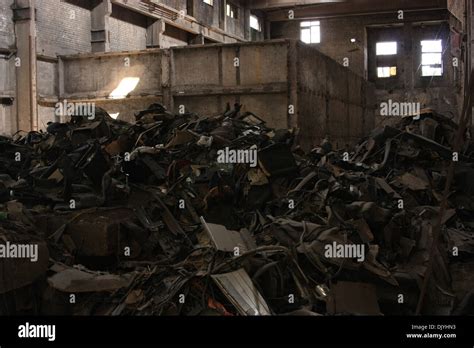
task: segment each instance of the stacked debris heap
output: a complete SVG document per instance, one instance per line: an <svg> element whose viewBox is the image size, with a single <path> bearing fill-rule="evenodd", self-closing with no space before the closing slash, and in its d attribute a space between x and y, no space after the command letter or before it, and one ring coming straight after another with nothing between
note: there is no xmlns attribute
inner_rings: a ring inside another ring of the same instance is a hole
<svg viewBox="0 0 474 348"><path fill-rule="evenodd" d="M451 120L430 110L420 116L401 118L396 126L376 129L353 149L334 150L329 139L307 154L299 148L297 131L270 129L256 114L240 112L239 104L220 115L209 117L192 114L174 115L157 103L137 114L134 125L113 119L103 110L98 110L93 120L74 116L67 124L50 123L46 133L33 132L0 139L0 295L0 314L71 315L223 315L414 315L425 275L449 163L456 160L455 180L449 196L449 208L442 218L442 239L433 261L434 268L422 314L474 314L473 290L474 248L474 145L468 137L463 153L453 154L452 148L457 125Z"/></svg>

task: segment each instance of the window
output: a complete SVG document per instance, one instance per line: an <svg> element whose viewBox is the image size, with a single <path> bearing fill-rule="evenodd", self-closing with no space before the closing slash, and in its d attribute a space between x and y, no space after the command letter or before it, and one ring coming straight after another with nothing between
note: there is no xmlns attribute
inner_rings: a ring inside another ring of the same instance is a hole
<svg viewBox="0 0 474 348"><path fill-rule="evenodd" d="M251 15L250 18L250 26L253 30L254 29L258 31L261 31L261 27L260 22L257 16L253 15Z"/></svg>
<svg viewBox="0 0 474 348"><path fill-rule="evenodd" d="M393 77L397 75L397 67L395 66L391 67L378 67L377 70L377 77L382 78L386 78Z"/></svg>
<svg viewBox="0 0 474 348"><path fill-rule="evenodd" d="M215 5L214 4L214 0L203 0L203 2L211 6Z"/></svg>
<svg viewBox="0 0 474 348"><path fill-rule="evenodd" d="M388 78L397 76L397 72L396 59L390 56L396 56L398 52L398 46L397 42L377 42L376 45L377 67L377 78Z"/></svg>
<svg viewBox="0 0 474 348"><path fill-rule="evenodd" d="M426 77L429 76L443 76L442 51L442 40L425 40L421 42L421 47L422 55L421 59L422 71L422 76Z"/></svg>
<svg viewBox="0 0 474 348"><path fill-rule="evenodd" d="M384 55L396 55L397 53L397 42L378 42L376 45L376 54L377 56Z"/></svg>
<svg viewBox="0 0 474 348"><path fill-rule="evenodd" d="M308 44L320 43L321 39L320 25L320 21L304 21L306 22L301 22L301 41L302 41Z"/></svg>
<svg viewBox="0 0 474 348"><path fill-rule="evenodd" d="M235 5L228 3L226 6L226 15L229 17L236 19L238 18L238 9Z"/></svg>

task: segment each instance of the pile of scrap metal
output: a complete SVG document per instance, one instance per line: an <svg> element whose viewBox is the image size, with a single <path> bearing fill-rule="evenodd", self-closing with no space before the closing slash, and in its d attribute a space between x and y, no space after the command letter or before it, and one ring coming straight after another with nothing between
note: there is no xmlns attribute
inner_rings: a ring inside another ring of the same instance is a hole
<svg viewBox="0 0 474 348"><path fill-rule="evenodd" d="M270 129L255 114L241 113L239 105L216 117L200 117L193 114L173 115L159 104L137 114L134 125L114 120L101 109L93 121L78 117L66 124L49 124L47 133L18 134L12 139L0 138L0 235L2 243L38 244L37 261L0 258L0 314L121 315L371 315L414 314L426 271L448 165L453 160L458 161L447 212L442 218L443 228L442 240L432 260L434 267L422 313L427 314L473 313L474 259L474 166L473 147L469 138L464 152L453 155L451 148L457 124L433 112L414 118L403 118L397 127L378 129L352 151L334 151L329 139L307 154L299 148L291 131ZM258 162L218 161L219 153L223 150L258 151Z"/></svg>

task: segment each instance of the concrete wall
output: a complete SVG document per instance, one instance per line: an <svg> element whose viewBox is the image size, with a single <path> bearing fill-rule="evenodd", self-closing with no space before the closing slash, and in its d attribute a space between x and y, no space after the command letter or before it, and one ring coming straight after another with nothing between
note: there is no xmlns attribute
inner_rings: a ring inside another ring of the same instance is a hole
<svg viewBox="0 0 474 348"><path fill-rule="evenodd" d="M13 14L11 7L13 3L13 0L0 0L0 49L13 49L15 45ZM4 98L15 98L15 77L14 56L10 57L8 53L0 54L0 96ZM0 134L9 134L13 131L13 126L15 110L15 106L10 104L6 99L5 102L0 104Z"/></svg>
<svg viewBox="0 0 474 348"><path fill-rule="evenodd" d="M401 58L398 67L400 73L398 77L387 79L378 79L374 76L370 77L376 83L378 102L391 100L401 102L409 102L420 103L422 108L432 108L445 115L457 117L461 107L459 100L462 96L463 78L464 70L460 53L451 44L452 35L448 23L438 25L428 25L420 26L416 24L405 26L401 32L399 54ZM435 39L442 39L444 48L443 63L443 77L422 77L421 72L421 51L420 42L424 40ZM369 56L374 58L375 48L373 42L369 47ZM459 58L459 67L454 68L452 63L454 56ZM390 123L390 119L378 118L379 123ZM369 60L369 69L376 70L375 63Z"/></svg>
<svg viewBox="0 0 474 348"><path fill-rule="evenodd" d="M13 13L10 7L13 3L13 0L0 0L0 49L14 49L15 43L13 17ZM9 57L9 52L0 54L0 95L14 95L14 82L15 76L12 70L14 56Z"/></svg>
<svg viewBox="0 0 474 348"><path fill-rule="evenodd" d="M0 135L11 135L14 128L13 122L15 122L14 119L15 110L14 106L12 106L0 104Z"/></svg>
<svg viewBox="0 0 474 348"><path fill-rule="evenodd" d="M6 98L4 103L0 103L0 135L7 135L12 133L15 128L16 122L15 117L16 111L14 102L10 102L15 96L15 87L16 89L14 60L13 58L8 60L0 57L0 95L2 98Z"/></svg>
<svg viewBox="0 0 474 348"><path fill-rule="evenodd" d="M165 48L163 49L179 46L184 46L188 45L188 33L185 32L167 24L165 28L167 28L166 29L160 43L160 48Z"/></svg>
<svg viewBox="0 0 474 348"><path fill-rule="evenodd" d="M186 11L187 14L187 0L161 0L157 2L159 2L162 3L167 6L171 7L178 10L179 11Z"/></svg>
<svg viewBox="0 0 474 348"><path fill-rule="evenodd" d="M220 27L222 28L220 24L220 20L219 20L222 7L222 1L215 1L213 6L209 5L201 0L194 0L193 3L193 17L197 19L197 20L205 25L219 28Z"/></svg>
<svg viewBox="0 0 474 348"><path fill-rule="evenodd" d="M175 98L174 105L177 112L179 105L185 105L188 110L198 113L209 115L217 114L225 110L227 103L233 104L238 102L244 105L243 111L251 111L269 123L270 127L287 128L288 90L288 45L286 41L279 42L257 44L213 45L201 47L178 48L173 50L173 62L172 93ZM234 67L234 60L237 56L240 60L239 68Z"/></svg>
<svg viewBox="0 0 474 348"><path fill-rule="evenodd" d="M60 97L63 100L92 102L108 111L112 115L119 119L133 122L135 113L145 109L153 103L163 103L163 91L162 84L164 80L162 74L163 50L149 50L139 52L80 55L66 57L62 60L63 72L63 82L64 90ZM126 99L110 99L112 92L129 81L132 87L136 84L129 79L138 79L135 88L129 94ZM130 65L126 66L129 61Z"/></svg>
<svg viewBox="0 0 474 348"><path fill-rule="evenodd" d="M150 25L156 19L116 5L112 5L112 12L107 21L108 11L107 7L98 10L99 1L65 0L36 0L36 50L38 61L31 66L38 69L31 74L36 76L38 109L34 108L31 112L20 111L19 105L30 105L24 95L17 98L16 82L20 70L14 67L15 54L6 60L9 50L15 49L17 45L25 50L28 46L28 35L21 35L23 41L21 45L16 42L12 5L15 0L0 0L0 97L14 98L14 106L2 104L0 111L0 133L10 134L16 130L17 125L24 129L39 127L49 118L51 106L68 91L62 88L63 78L58 78L62 73L57 61L57 56L92 52L91 33L92 28L98 33L94 43L95 50L116 52L142 50L147 47L147 39L150 40ZM191 29L192 34L178 28L171 23L167 23L160 44L162 48L167 48L199 43L202 38L195 33L200 33L207 37L206 44L214 40L228 42L249 39L248 20L249 13L245 1L233 0L234 4L240 7L238 20L225 16L222 0L215 0L215 5L211 7L197 0L190 8L187 0L162 0L161 2L179 11L183 10L195 16L199 23L188 18ZM163 98L155 95L156 87L143 92L143 81L153 81L153 75L146 68L136 72L133 67L129 70L143 77L137 90L145 95L131 97L146 99L133 102L137 109L145 108L149 98ZM87 92L94 91L93 98L105 98L110 91L105 81L114 84L106 78L100 82L84 71L76 74L90 80ZM35 80L26 73L34 71L25 66L22 80L26 86L25 77ZM110 38L110 44L106 41L100 41L100 29ZM127 118L133 116L133 111L120 110L120 115ZM23 94L28 94L28 88L20 87ZM97 92L93 83L98 84L102 89ZM31 25L25 23L23 33ZM75 83L66 79L66 88L68 83ZM148 42L153 47L157 42ZM18 112L23 115L19 119ZM103 15L105 20L100 23ZM93 25L93 12L95 16Z"/></svg>
<svg viewBox="0 0 474 348"><path fill-rule="evenodd" d="M100 54L64 57L64 93L60 97L70 100L95 102L113 114L119 113L119 119L134 121L133 115L155 101L162 102L177 113L181 105L187 110L204 115L222 114L227 104L242 103L244 112L251 111L275 128L300 128L300 143L307 149L316 144L327 134L331 136L335 145L342 147L347 143L354 143L372 129L374 123L373 102L373 87L355 74L323 55L315 49L294 41L281 40L258 43L195 46L121 54ZM127 77L139 78L140 82L127 98L119 101L112 101L107 99L115 88ZM295 105L295 115L289 113L289 105ZM123 66L126 57L130 58L130 67ZM235 67L235 58L239 58L239 66Z"/></svg>
<svg viewBox="0 0 474 348"><path fill-rule="evenodd" d="M43 61L39 60L37 63L37 92L39 98L57 98L59 91L57 65L57 63L49 61Z"/></svg>
<svg viewBox="0 0 474 348"><path fill-rule="evenodd" d="M41 1L41 6L37 6L38 53L48 56L65 55L86 52L91 52L91 10L92 2L77 2L70 3L60 0ZM116 5L112 5L112 12L108 26L108 32L110 36L110 51L118 51L141 50L146 48L146 30L149 23L145 16ZM239 19L234 19L222 15L224 10L223 3L219 0L214 1L214 6L210 6L201 1L195 0L190 11L197 21L207 26L224 29L224 18L227 22L226 31L230 34L245 39L251 39L246 30L248 20L248 13L239 0L234 0L235 5L239 7ZM13 44L14 40L11 35L3 34L3 30L13 33L13 26L11 22L12 14L9 7L13 0L0 0L0 48L2 41L2 35L8 38L8 44ZM188 37L182 37L185 32L176 35L172 28L164 34L162 48L188 44ZM188 12L187 0L165 0L161 3L180 11ZM259 38L264 38L262 34Z"/></svg>
<svg viewBox="0 0 474 348"><path fill-rule="evenodd" d="M0 96L14 96L15 77L14 70L14 59L9 59L5 58L0 58Z"/></svg>
<svg viewBox="0 0 474 348"><path fill-rule="evenodd" d="M307 149L319 144L324 137L328 135L333 145L339 148L344 148L347 144L352 145L368 134L368 130L373 129L375 124L375 105L374 86L326 56L319 53L315 47L311 47L302 43L298 43L297 54L298 124L300 131L300 144Z"/></svg>
<svg viewBox="0 0 474 348"><path fill-rule="evenodd" d="M46 129L49 122L53 122L58 121L55 116L55 109L52 105L48 106L38 105L38 120L40 128L40 129L44 130Z"/></svg>
<svg viewBox="0 0 474 348"><path fill-rule="evenodd" d="M344 18L325 19L321 20L321 43L312 45L324 54L330 57L341 64L346 57L350 59L349 66L350 70L363 77L365 76L365 57L364 50L366 46L365 23L363 19L359 17L348 17ZM272 23L271 30L271 35L272 39L288 38L300 40L300 21L290 21L288 22L280 22ZM358 43L354 44L350 42L351 38L356 38Z"/></svg>
<svg viewBox="0 0 474 348"><path fill-rule="evenodd" d="M108 101L102 100L96 101L96 106L102 108L108 112L112 117L122 120L126 120L131 122L135 122L135 114L140 111L148 108L151 104L156 103L163 103L163 98L160 96L146 96L148 97L130 98L125 101L121 100L115 100L117 101L109 100Z"/></svg>
<svg viewBox="0 0 474 348"><path fill-rule="evenodd" d="M45 1L40 1L36 9L37 17L37 50L39 54L55 57L57 55L72 54L91 51L91 14L89 9L78 6L59 0L49 0Z"/></svg>
<svg viewBox="0 0 474 348"><path fill-rule="evenodd" d="M250 13L244 0L234 0L228 1L237 8L238 14L238 18L231 18L226 15L226 11L225 2L221 0L215 0L213 6L208 5L201 0L194 0L190 13L197 21L202 23L207 26L215 27L225 31L229 34L233 35L243 40L252 41L260 41L264 39L264 29L265 27L263 17L260 13L255 13L262 20L262 32L257 32L249 29L249 19Z"/></svg>
<svg viewBox="0 0 474 348"><path fill-rule="evenodd" d="M450 32L450 26L462 32L462 25L446 11L427 11L422 13L406 13L405 21L401 22L396 19L394 14L385 14L357 16L338 18L321 18L321 43L308 46L313 46L340 64L344 63L344 58L348 58L349 64L348 68L360 76L376 83L376 105L389 99L400 102L420 102L422 106L434 108L441 112L456 115L460 112L460 98L462 94L463 78L463 65L461 57L461 50L450 46L454 34ZM378 31L398 31L397 36L393 39L399 42L399 61L397 83L389 82L393 79L377 79L374 75L377 66L370 63L375 54L375 44L377 40L371 39L370 33ZM443 77L428 81L420 76L419 66L421 57L419 49L420 39L433 39L437 37L442 37L446 48L444 56L445 69ZM272 22L271 29L271 38L300 38L300 21ZM454 57L459 57L459 68L453 69L451 62ZM432 30L435 19L439 24ZM376 122L380 123L384 121L380 117ZM351 43L351 39L356 39L355 43Z"/></svg>
<svg viewBox="0 0 474 348"><path fill-rule="evenodd" d="M249 20L246 15L245 8L241 6L240 7L238 2L234 2L236 3L232 3L237 7L238 14L238 18L232 18L228 16L226 16L226 31L230 32L240 37L244 38L248 36L246 32L247 24L246 22Z"/></svg>
<svg viewBox="0 0 474 348"><path fill-rule="evenodd" d="M130 96L142 96L148 94L162 94L161 81L162 83L161 64L161 57L163 52L159 50L149 50L149 51L125 53L116 53L72 56L64 58L64 93L61 97L70 99L75 98L89 98L100 99L109 98L112 92L118 88L121 83L126 83L128 79L139 79L135 89L131 91Z"/></svg>

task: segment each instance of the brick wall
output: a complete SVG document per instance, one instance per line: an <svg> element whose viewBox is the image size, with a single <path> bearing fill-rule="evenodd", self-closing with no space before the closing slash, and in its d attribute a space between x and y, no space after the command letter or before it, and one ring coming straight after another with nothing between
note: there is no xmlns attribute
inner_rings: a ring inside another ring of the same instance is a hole
<svg viewBox="0 0 474 348"><path fill-rule="evenodd" d="M13 16L13 12L11 8L14 0L0 0L0 48L14 48L15 42ZM15 71L13 57L9 61L0 57L0 95L5 96L15 97ZM3 135L12 133L13 129L12 124L12 120L14 109L14 105L4 105L0 104L0 134Z"/></svg>
<svg viewBox="0 0 474 348"><path fill-rule="evenodd" d="M124 9L114 5L111 17L109 21L110 43L111 51L120 51L141 50L146 49L146 38L147 28L146 30L147 18L141 15Z"/></svg>
<svg viewBox="0 0 474 348"><path fill-rule="evenodd" d="M14 39L14 26L12 18L13 18L13 14L11 8L13 0L0 0L0 48L8 48L14 45L15 40Z"/></svg>
<svg viewBox="0 0 474 348"><path fill-rule="evenodd" d="M111 51L120 51L139 50L146 49L146 29L123 21L115 18L110 18L109 26L110 32L110 43Z"/></svg>
<svg viewBox="0 0 474 348"><path fill-rule="evenodd" d="M13 56L10 60L0 59L0 95L4 95L13 96L15 92L15 72L14 59Z"/></svg>
<svg viewBox="0 0 474 348"><path fill-rule="evenodd" d="M64 2L61 0L48 0L40 2L37 7L37 17L38 53L50 56L72 54L91 51L91 15L90 10Z"/></svg>
<svg viewBox="0 0 474 348"><path fill-rule="evenodd" d="M0 95L7 97L15 97L15 74L14 59L8 60L0 59ZM13 130L13 114L15 110L14 105L4 105L0 104L0 135L12 134Z"/></svg>
<svg viewBox="0 0 474 348"><path fill-rule="evenodd" d="M11 8L10 8L12 0L0 0L0 48L15 48L14 25L12 19L13 14ZM0 56L0 95L4 95L13 96L15 87L14 62L14 55L8 59L6 58L7 54Z"/></svg>

